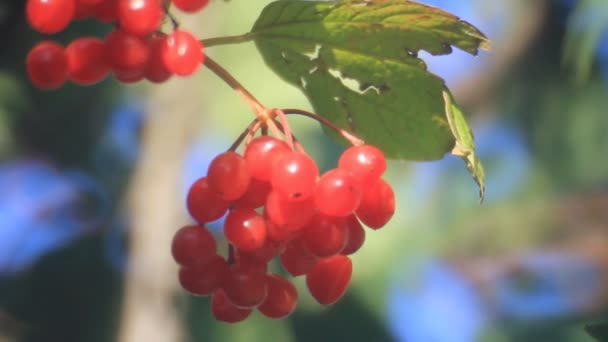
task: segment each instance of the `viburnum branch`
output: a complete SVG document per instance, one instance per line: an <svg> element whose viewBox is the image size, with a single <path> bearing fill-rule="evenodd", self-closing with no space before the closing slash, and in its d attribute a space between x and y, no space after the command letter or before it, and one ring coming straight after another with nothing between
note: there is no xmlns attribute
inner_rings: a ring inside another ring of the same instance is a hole
<svg viewBox="0 0 608 342"><path fill-rule="evenodd" d="M273 109L272 111L272 115L273 119L276 115L278 117L281 125L280 128L284 135L287 143L290 147L294 147L294 139L288 122L287 121L285 114L281 109Z"/></svg>
<svg viewBox="0 0 608 342"><path fill-rule="evenodd" d="M201 42L204 47L220 46L221 45L237 44L251 41L254 37L254 35L250 33L247 33L242 35L228 36L216 37L212 38L202 39Z"/></svg>
<svg viewBox="0 0 608 342"><path fill-rule="evenodd" d="M361 139L357 137L345 130L337 126L330 121L325 118L313 113L304 110L298 109L293 109L282 109L281 111L285 114L291 114L302 115L311 118L332 129L343 137L353 145L355 146L359 145L363 145L365 142Z"/></svg>
<svg viewBox="0 0 608 342"><path fill-rule="evenodd" d="M269 118L267 109L238 81L225 69L208 56L206 56L204 63L205 66L219 77L232 88L242 97L262 123L265 123Z"/></svg>
<svg viewBox="0 0 608 342"><path fill-rule="evenodd" d="M293 146L292 148L296 148L294 149L301 153L307 154L304 148L300 143L298 139L296 138L294 134L290 132L290 135ZM276 124L281 131L285 132L284 126L281 123L277 122L276 123Z"/></svg>

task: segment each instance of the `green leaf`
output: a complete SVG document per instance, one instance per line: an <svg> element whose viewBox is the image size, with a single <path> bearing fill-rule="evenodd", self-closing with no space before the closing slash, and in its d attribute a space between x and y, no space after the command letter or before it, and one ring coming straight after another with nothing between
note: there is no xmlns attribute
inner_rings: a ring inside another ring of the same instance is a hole
<svg viewBox="0 0 608 342"><path fill-rule="evenodd" d="M405 0L381 0L369 1L357 0L332 2L318 1L279 0L268 5L257 20L250 34L267 64L282 78L301 89L308 97L315 111L338 126L381 148L389 158L415 160L436 160L453 150L458 140L450 123L444 100L445 85L441 78L428 72L425 64L417 55L421 49L435 55L450 54L453 46L473 54L477 53L479 48L489 48L489 43L485 36L473 26L446 12L432 7ZM482 168L477 166L474 175L483 185ZM472 142L459 144L474 150ZM469 128L461 116L459 126Z"/></svg>
<svg viewBox="0 0 608 342"><path fill-rule="evenodd" d="M476 153L473 134L464 117L463 113L455 103L450 93L446 90L443 94L445 103L445 109L449 124L456 141L451 154L461 157L464 161L469 171L472 175L475 181L479 185L480 193L480 200L483 201L485 193L485 172L483 166Z"/></svg>
<svg viewBox="0 0 608 342"><path fill-rule="evenodd" d="M608 323L602 322L604 323L600 323L590 324L586 326L585 327L586 332L592 337L599 342L603 342L608 341Z"/></svg>

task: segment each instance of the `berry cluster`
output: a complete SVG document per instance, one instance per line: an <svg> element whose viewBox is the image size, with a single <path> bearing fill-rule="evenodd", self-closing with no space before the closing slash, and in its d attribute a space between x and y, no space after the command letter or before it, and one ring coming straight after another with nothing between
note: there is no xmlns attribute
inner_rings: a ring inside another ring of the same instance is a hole
<svg viewBox="0 0 608 342"><path fill-rule="evenodd" d="M202 296L212 295L211 310L217 320L233 323L246 319L255 308L269 318L283 318L295 309L298 297L297 289L287 278L267 272L268 263L277 256L285 271L293 276L305 275L309 292L321 304L332 304L342 297L351 281L352 263L348 256L361 248L365 239L365 232L361 223L373 229L382 228L394 214L394 191L381 177L387 167L383 152L371 145L359 145L348 148L339 159L338 167L320 175L315 161L302 151L295 151L284 141L265 135L251 140L245 148L243 155L231 151L220 154L211 162L206 176L198 180L191 186L187 199L188 211L199 224L184 227L176 232L172 246L172 254L180 266L179 279L183 288L192 294ZM217 253L217 241L204 224L224 217L224 235L229 244L229 252L226 259Z"/></svg>
<svg viewBox="0 0 608 342"><path fill-rule="evenodd" d="M99 82L110 73L118 80L125 83L133 83L145 79L157 83L167 81L172 75L187 76L195 72L204 60L203 46L199 40L187 31L175 28L169 35L159 31L167 15L166 0L27 0L26 9L26 17L31 27L44 34L53 34L61 31L67 27L71 21L90 18L103 22L116 24L114 29L103 40L95 37L82 37L74 40L65 47L53 40L45 40L38 43L30 50L26 59L27 72L33 84L42 89L55 89L60 87L68 80L80 85L89 85ZM209 0L173 0L173 5L182 11L190 13L200 10L208 4Z"/></svg>

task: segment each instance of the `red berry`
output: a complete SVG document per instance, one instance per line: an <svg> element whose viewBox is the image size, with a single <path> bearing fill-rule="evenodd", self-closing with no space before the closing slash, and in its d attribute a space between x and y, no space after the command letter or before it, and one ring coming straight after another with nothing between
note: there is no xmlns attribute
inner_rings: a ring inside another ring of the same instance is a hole
<svg viewBox="0 0 608 342"><path fill-rule="evenodd" d="M312 267L306 276L306 283L310 293L320 304L327 305L337 302L344 294L350 282L352 274L352 262L347 256L341 255L337 255L329 258L322 259Z"/></svg>
<svg viewBox="0 0 608 342"><path fill-rule="evenodd" d="M295 309L298 299L298 295L297 290L293 284L288 280L277 275L272 274L266 276L268 287L268 294L265 300L258 308L259 311L267 317L277 319L287 317Z"/></svg>
<svg viewBox="0 0 608 342"><path fill-rule="evenodd" d="M247 263L237 263L230 268L224 280L224 284L223 288L230 302L235 305L242 308L252 308L258 306L266 299L267 293L267 282L265 273Z"/></svg>
<svg viewBox="0 0 608 342"><path fill-rule="evenodd" d="M117 76L126 80L133 80L142 77L149 57L149 48L147 43L140 37L119 29L111 32L105 39L105 57L108 64Z"/></svg>
<svg viewBox="0 0 608 342"><path fill-rule="evenodd" d="M334 216L343 217L351 214L359 206L361 195L361 189L349 172L342 169L332 169L321 176L315 188L315 200L316 208L322 213L329 216Z"/></svg>
<svg viewBox="0 0 608 342"><path fill-rule="evenodd" d="M377 181L383 174L386 169L386 160L381 150L371 145L362 145L358 146L353 146L344 151L344 152L339 159L338 168L349 171L356 181L363 187L370 185Z"/></svg>
<svg viewBox="0 0 608 342"><path fill-rule="evenodd" d="M161 49L161 55L164 63L170 71L177 75L186 76L193 74L204 61L204 57L203 46L201 42L189 32L181 30L176 30L167 36Z"/></svg>
<svg viewBox="0 0 608 342"><path fill-rule="evenodd" d="M284 243L266 239L266 240L263 246L259 248L252 251L247 252L247 251L238 250L238 255L237 260L246 259L252 261L266 264L272 260L276 256L280 254L285 248Z"/></svg>
<svg viewBox="0 0 608 342"><path fill-rule="evenodd" d="M168 70L161 57L161 49L165 39L166 39L166 36L155 35L148 40L150 50L150 54L149 59L144 72L145 78L150 81L156 83L161 83L167 81L172 75L171 71Z"/></svg>
<svg viewBox="0 0 608 342"><path fill-rule="evenodd" d="M28 75L34 85L42 89L56 89L63 85L67 77L68 71L68 60L63 47L57 43L50 41L41 41L30 50L26 58L26 64Z"/></svg>
<svg viewBox="0 0 608 342"><path fill-rule="evenodd" d="M209 166L207 176L210 189L216 193L221 198L225 200L238 200L247 190L251 179L244 159L237 153L230 151L221 154L214 158Z"/></svg>
<svg viewBox="0 0 608 342"><path fill-rule="evenodd" d="M194 13L204 8L205 7L209 4L209 0L173 0L172 2L175 7L184 12L189 13Z"/></svg>
<svg viewBox="0 0 608 342"><path fill-rule="evenodd" d="M190 188L187 197L187 207L190 214L196 221L202 224L203 223L211 222L219 219L227 212L230 202L223 200L214 192L210 189L207 178L204 177L197 180Z"/></svg>
<svg viewBox="0 0 608 342"><path fill-rule="evenodd" d="M100 39L92 37L81 37L71 42L66 49L66 53L68 60L68 74L70 79L77 84L89 85L100 81L109 73L109 67L106 62L104 56L104 43Z"/></svg>
<svg viewBox="0 0 608 342"><path fill-rule="evenodd" d="M59 32L66 28L74 16L76 8L75 0L28 0L26 4L26 16L29 23L34 29L42 33L51 34Z"/></svg>
<svg viewBox="0 0 608 342"><path fill-rule="evenodd" d="M395 195L390 185L382 179L380 179L363 192L361 202L356 212L356 214L363 224L373 229L378 229L384 226L392 217L395 211Z"/></svg>
<svg viewBox="0 0 608 342"><path fill-rule="evenodd" d="M100 3L106 0L76 0L77 5L78 3L88 5L95 5Z"/></svg>
<svg viewBox="0 0 608 342"><path fill-rule="evenodd" d="M244 156L251 175L254 178L265 181L270 181L273 167L276 160L286 153L290 152L290 148L285 142L269 136L261 136L252 140L246 147L244 151Z"/></svg>
<svg viewBox="0 0 608 342"><path fill-rule="evenodd" d="M360 249L364 243L366 234L363 227L355 215L349 215L346 219L346 227L348 234L347 242L345 247L341 252L341 254L346 255L350 255L354 253Z"/></svg>
<svg viewBox="0 0 608 342"><path fill-rule="evenodd" d="M307 198L313 194L315 186L319 173L318 168L314 160L304 153L296 152L288 152L280 157L273 166L271 181L273 190L278 192L282 196L290 200L302 200Z"/></svg>
<svg viewBox="0 0 608 342"><path fill-rule="evenodd" d="M286 242L290 241L297 236L301 232L297 231L292 231L285 226L281 226L274 223L267 217L267 213L265 211L265 218L267 230L267 239L276 242Z"/></svg>
<svg viewBox="0 0 608 342"><path fill-rule="evenodd" d="M122 83L130 84L131 83L136 83L143 80L144 78L144 74L143 70L123 71L118 70L114 70L113 73L114 78L118 81Z"/></svg>
<svg viewBox="0 0 608 342"><path fill-rule="evenodd" d="M118 18L121 29L133 34L143 36L155 32L160 26L164 17L164 10L159 0L118 0Z"/></svg>
<svg viewBox="0 0 608 342"><path fill-rule="evenodd" d="M81 0L77 0L76 3L75 11L73 19L76 20L81 20L86 19L93 16L95 13L95 4L90 4L86 3Z"/></svg>
<svg viewBox="0 0 608 342"><path fill-rule="evenodd" d="M241 207L258 208L264 206L266 202L267 198L271 191L271 187L269 182L263 181L253 178L252 178L248 187L247 191L237 200L235 204Z"/></svg>
<svg viewBox="0 0 608 342"><path fill-rule="evenodd" d="M172 243L172 255L177 263L184 266L189 266L206 261L215 255L217 247L215 239L211 232L203 226L198 226L193 225L183 227L175 233Z"/></svg>
<svg viewBox="0 0 608 342"><path fill-rule="evenodd" d="M224 258L218 255L214 255L212 258L203 263L180 268L179 273L179 280L182 287L191 294L199 296L206 296L210 295L222 285L229 268L227 263Z"/></svg>
<svg viewBox="0 0 608 342"><path fill-rule="evenodd" d="M226 239L238 249L244 251L253 251L262 247L266 240L267 231L264 218L251 208L234 208L227 216L224 225L224 232Z"/></svg>
<svg viewBox="0 0 608 342"><path fill-rule="evenodd" d="M118 18L118 0L103 0L94 6L94 16L96 20L103 22L110 23L116 21Z"/></svg>
<svg viewBox="0 0 608 342"><path fill-rule="evenodd" d="M236 323L245 320L251 313L253 309L244 309L237 307L231 303L226 296L225 292L221 289L217 289L213 294L211 302L211 309L212 313L216 320L228 323Z"/></svg>
<svg viewBox="0 0 608 342"><path fill-rule="evenodd" d="M318 214L312 220L303 230L302 240L307 250L312 254L321 258L335 255L341 252L344 248L347 242L348 234L347 236L346 221L344 218L331 217Z"/></svg>
<svg viewBox="0 0 608 342"><path fill-rule="evenodd" d="M303 245L303 243L300 239L296 239L287 244L285 251L280 256L280 260L283 267L287 272L294 276L298 276L306 274L318 261L319 259L308 251Z"/></svg>
<svg viewBox="0 0 608 342"><path fill-rule="evenodd" d="M300 201L289 201L288 199L281 197L277 192L273 191L268 195L266 203L265 212L268 218L276 225L280 227L284 227L288 232L296 232L303 228L312 218L315 212L315 205L313 196Z"/></svg>

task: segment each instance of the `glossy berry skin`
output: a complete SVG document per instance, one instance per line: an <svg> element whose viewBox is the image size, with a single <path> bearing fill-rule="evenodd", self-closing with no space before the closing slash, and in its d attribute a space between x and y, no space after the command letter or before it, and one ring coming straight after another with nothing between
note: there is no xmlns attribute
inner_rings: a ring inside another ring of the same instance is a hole
<svg viewBox="0 0 608 342"><path fill-rule="evenodd" d="M231 267L224 280L224 284L223 288L230 302L236 306L242 308L253 308L261 304L266 298L268 289L267 284L266 275L258 268L245 263L237 263Z"/></svg>
<svg viewBox="0 0 608 342"><path fill-rule="evenodd" d="M105 57L106 61L115 74L119 74L121 79L132 79L143 78L143 74L149 57L149 47L143 38L119 29L115 29L105 38Z"/></svg>
<svg viewBox="0 0 608 342"><path fill-rule="evenodd" d="M211 309L212 313L216 320L221 321L227 323L235 323L243 321L252 313L252 309L246 309L240 308L232 304L228 299L224 291L218 288L213 294L211 302Z"/></svg>
<svg viewBox="0 0 608 342"><path fill-rule="evenodd" d="M183 76L188 76L194 73L204 61L203 45L198 39L189 32L177 29L167 36L161 49L161 56L167 68L176 75Z"/></svg>
<svg viewBox="0 0 608 342"><path fill-rule="evenodd" d="M345 255L349 255L353 254L359 250L364 244L366 235L365 231L363 227L355 215L354 214L346 217L346 229L348 233L347 243L343 250L342 249L341 254Z"/></svg>
<svg viewBox="0 0 608 342"><path fill-rule="evenodd" d="M215 192L210 189L207 178L206 176L197 180L190 188L187 197L187 208L191 216L200 224L214 221L220 219L227 212L230 202L221 199Z"/></svg>
<svg viewBox="0 0 608 342"><path fill-rule="evenodd" d="M183 227L175 233L172 243L172 254L176 262L183 266L191 266L195 264L204 262L216 255L217 247L215 239L211 232L203 226L192 225Z"/></svg>
<svg viewBox="0 0 608 342"><path fill-rule="evenodd" d="M265 244L267 232L264 218L251 208L235 208L230 211L226 218L224 225L224 233L228 241L234 245L237 249L248 252L261 248Z"/></svg>
<svg viewBox="0 0 608 342"><path fill-rule="evenodd" d="M244 156L252 177L264 181L270 181L273 167L275 163L282 155L291 151L288 145L283 141L270 136L261 136L252 140L245 149Z"/></svg>
<svg viewBox="0 0 608 342"><path fill-rule="evenodd" d="M283 197L277 191L272 191L268 196L266 201L265 212L266 216L276 225L290 232L296 232L303 228L313 217L316 209L313 196L299 201L291 201Z"/></svg>
<svg viewBox="0 0 608 342"><path fill-rule="evenodd" d="M57 43L50 41L41 41L30 50L26 58L26 66L28 75L31 81L36 87L49 90L58 88L63 85L68 75L68 60L63 47Z"/></svg>
<svg viewBox="0 0 608 342"><path fill-rule="evenodd" d="M316 208L323 214L330 216L344 217L353 213L360 203L361 195L361 188L349 172L343 169L331 169L321 176L315 188L315 193L314 193Z"/></svg>
<svg viewBox="0 0 608 342"><path fill-rule="evenodd" d="M229 268L227 263L224 258L218 255L214 255L212 258L203 263L197 264L190 266L180 268L179 273L179 281L182 287L191 294L198 296L206 296L210 295L215 291L222 286L224 280Z"/></svg>
<svg viewBox="0 0 608 342"><path fill-rule="evenodd" d="M295 201L306 199L312 195L314 190L319 172L318 168L314 160L304 153L296 152L289 152L280 157L273 166L271 181L273 189L283 197L290 200Z"/></svg>
<svg viewBox="0 0 608 342"><path fill-rule="evenodd" d="M286 271L293 276L300 276L305 274L317 263L319 259L308 251L304 246L302 241L300 239L296 239L287 244L285 251L280 256L280 260L281 264Z"/></svg>
<svg viewBox="0 0 608 342"><path fill-rule="evenodd" d="M353 146L344 151L338 162L338 168L345 170L351 173L352 177L363 187L369 186L378 180L382 176L386 169L386 160L383 153L376 147L369 145L360 145L358 146Z"/></svg>
<svg viewBox="0 0 608 342"><path fill-rule="evenodd" d="M346 245L348 237L348 232L346 226L346 221L344 218L330 217L318 213L312 220L303 230L302 240L306 249L312 254L320 258L329 257L340 253Z"/></svg>
<svg viewBox="0 0 608 342"><path fill-rule="evenodd" d="M150 34L159 29L164 17L164 10L159 0L118 0L118 18L121 29L133 34L143 36Z"/></svg>
<svg viewBox="0 0 608 342"><path fill-rule="evenodd" d="M147 40L148 46L149 44L150 53L148 62L144 71L144 75L147 80L154 83L161 83L167 81L173 75L171 71L167 68L162 59L161 54L162 44L163 46L166 36L155 35Z"/></svg>
<svg viewBox="0 0 608 342"><path fill-rule="evenodd" d="M361 202L356 212L356 214L363 224L373 229L378 229L386 225L393 215L395 211L395 195L390 185L382 179L379 180L363 192Z"/></svg>
<svg viewBox="0 0 608 342"><path fill-rule="evenodd" d="M207 177L210 189L216 193L221 198L228 201L237 200L247 191L251 179L245 161L242 156L234 152L230 151L221 154L212 160L208 168Z"/></svg>
<svg viewBox="0 0 608 342"><path fill-rule="evenodd" d="M298 295L297 290L293 284L288 280L277 275L272 274L266 276L268 287L268 294L266 299L257 309L268 318L278 319L286 317L293 312L296 307L298 299Z"/></svg>
<svg viewBox="0 0 608 342"><path fill-rule="evenodd" d="M86 85L97 83L107 76L109 69L104 57L104 43L100 39L93 37L82 37L73 41L67 46L66 53L68 60L68 71L69 79L77 84Z"/></svg>
<svg viewBox="0 0 608 342"><path fill-rule="evenodd" d="M352 273L352 262L349 257L342 255L337 255L329 258L322 259L312 267L306 276L306 283L310 293L320 304L327 305L335 303L343 296L347 289L351 279Z"/></svg>
<svg viewBox="0 0 608 342"><path fill-rule="evenodd" d="M53 34L61 31L66 28L74 17L76 6L75 0L28 0L26 4L26 15L29 25L39 32L46 34Z"/></svg>
<svg viewBox="0 0 608 342"><path fill-rule="evenodd" d="M246 259L249 261L262 263L266 264L270 262L273 258L283 252L285 248L285 243L267 239L266 240L263 246L257 249L248 252L240 250L237 250L238 254L237 260Z"/></svg>
<svg viewBox="0 0 608 342"><path fill-rule="evenodd" d="M172 2L174 6L183 12L188 13L193 13L197 12L201 10L209 4L209 0L173 0Z"/></svg>

